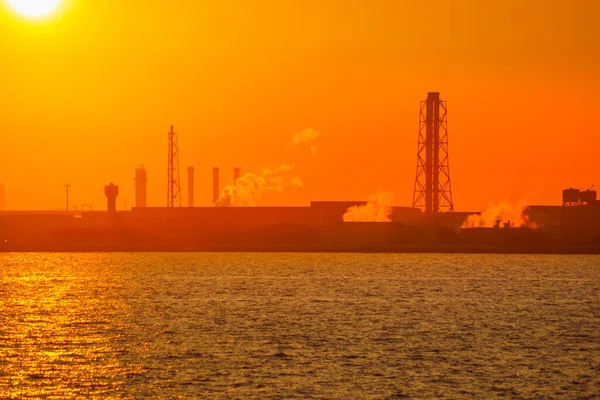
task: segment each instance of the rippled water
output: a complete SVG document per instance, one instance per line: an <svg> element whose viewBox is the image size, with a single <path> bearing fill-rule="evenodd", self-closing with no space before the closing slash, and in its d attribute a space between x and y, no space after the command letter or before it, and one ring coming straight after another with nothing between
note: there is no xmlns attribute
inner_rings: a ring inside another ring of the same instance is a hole
<svg viewBox="0 0 600 400"><path fill-rule="evenodd" d="M0 398L71 398L75 397L152 398L359 398L391 399L418 397L481 398L597 398L600 394L600 256L570 256L289 254L0 254Z"/></svg>

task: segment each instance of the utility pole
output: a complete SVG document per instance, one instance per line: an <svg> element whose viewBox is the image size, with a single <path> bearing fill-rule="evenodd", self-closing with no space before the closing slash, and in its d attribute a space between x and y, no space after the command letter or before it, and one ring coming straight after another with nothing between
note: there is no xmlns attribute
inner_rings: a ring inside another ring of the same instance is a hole
<svg viewBox="0 0 600 400"><path fill-rule="evenodd" d="M69 196L70 184L65 184L64 187L65 187L66 195L66 211L69 211Z"/></svg>

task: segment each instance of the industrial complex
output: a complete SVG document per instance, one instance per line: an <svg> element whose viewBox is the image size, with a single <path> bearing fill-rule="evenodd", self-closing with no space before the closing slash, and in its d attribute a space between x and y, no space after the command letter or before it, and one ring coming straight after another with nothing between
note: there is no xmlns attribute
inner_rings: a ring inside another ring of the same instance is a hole
<svg viewBox="0 0 600 400"><path fill-rule="evenodd" d="M568 189L563 191L563 204L555 206L526 206L520 216L521 221L510 221L500 214L493 216L493 226L483 226L479 212L456 212L452 197L448 148L447 107L438 92L430 92L421 103L416 173L412 206L398 207L371 201L314 201L304 207L280 207L240 206L224 195L225 191L219 185L220 168L213 167L213 207L195 207L193 165L187 168L187 206L182 205L177 134L172 125L168 132L167 197L165 207L147 207L147 172L142 164L135 169L135 205L129 211L117 211L118 184L112 183L105 186L107 206L105 211L69 211L68 198L66 211L3 211L0 207L0 251L356 251L405 252L429 251L450 252L562 252L600 253L600 204L593 190ZM227 188L229 194L234 193L244 177L240 168L232 170L235 186ZM4 205L4 188L0 186L0 206ZM379 216L371 218L370 211Z"/></svg>

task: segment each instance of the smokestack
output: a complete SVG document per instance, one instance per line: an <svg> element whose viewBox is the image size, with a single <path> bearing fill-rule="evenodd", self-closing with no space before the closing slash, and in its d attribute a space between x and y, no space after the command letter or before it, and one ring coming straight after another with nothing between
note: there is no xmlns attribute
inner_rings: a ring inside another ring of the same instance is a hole
<svg viewBox="0 0 600 400"><path fill-rule="evenodd" d="M143 165L139 165L135 172L135 207L147 207L147 172Z"/></svg>
<svg viewBox="0 0 600 400"><path fill-rule="evenodd" d="M241 175L241 168L237 167L235 167L234 170L234 182L233 180L234 186L237 186L237 182Z"/></svg>
<svg viewBox="0 0 600 400"><path fill-rule="evenodd" d="M214 167L213 170L213 205L217 203L220 198L219 183L219 173L220 169L218 167Z"/></svg>
<svg viewBox="0 0 600 400"><path fill-rule="evenodd" d="M116 185L112 183L108 184L110 185L105 186L105 194L107 198L107 210L112 213L116 212L116 199L119 193L119 187Z"/></svg>
<svg viewBox="0 0 600 400"><path fill-rule="evenodd" d="M188 207L194 207L194 175L195 167L191 166L187 168L188 174Z"/></svg>
<svg viewBox="0 0 600 400"><path fill-rule="evenodd" d="M4 185L0 185L0 211L3 211L5 208L5 187Z"/></svg>

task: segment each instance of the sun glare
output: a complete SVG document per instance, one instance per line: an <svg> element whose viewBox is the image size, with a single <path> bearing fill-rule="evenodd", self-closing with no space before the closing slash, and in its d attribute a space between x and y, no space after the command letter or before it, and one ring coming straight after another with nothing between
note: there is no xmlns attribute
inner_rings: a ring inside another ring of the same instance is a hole
<svg viewBox="0 0 600 400"><path fill-rule="evenodd" d="M15 10L21 14L32 17L40 17L48 14L55 10L59 4L60 0L7 0L10 4Z"/></svg>

